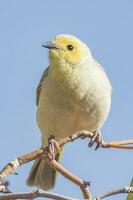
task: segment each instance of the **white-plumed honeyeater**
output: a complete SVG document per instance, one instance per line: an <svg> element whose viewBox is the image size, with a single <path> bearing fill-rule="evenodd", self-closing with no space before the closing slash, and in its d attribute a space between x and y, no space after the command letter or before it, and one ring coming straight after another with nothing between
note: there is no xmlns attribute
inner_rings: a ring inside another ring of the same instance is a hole
<svg viewBox="0 0 133 200"><path fill-rule="evenodd" d="M92 56L90 50L87 45L75 37L70 35L65 34L61 34L53 38L52 42L48 42L43 44L43 46L49 49L49 66L44 72L40 81L39 85L37 89L37 96L36 100L37 106L37 122L39 127L41 131L41 141L44 148L48 145L48 138L51 136L58 140L66 137L76 132L84 129L93 132L98 132L101 127L105 121L108 115L110 109L111 101L111 92L112 88L108 78L104 70L101 65L97 63L95 59ZM55 184L56 173L42 158L37 158L34 163L27 181L27 184L31 186L36 186L44 190L48 190L53 188ZM56 160L59 161L61 153L56 156Z"/></svg>

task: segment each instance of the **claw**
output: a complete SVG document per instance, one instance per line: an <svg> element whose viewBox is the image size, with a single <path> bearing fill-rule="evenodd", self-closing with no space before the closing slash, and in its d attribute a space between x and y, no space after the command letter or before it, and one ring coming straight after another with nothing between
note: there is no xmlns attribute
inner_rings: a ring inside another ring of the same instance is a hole
<svg viewBox="0 0 133 200"><path fill-rule="evenodd" d="M56 155L56 153L60 152L61 149L60 148L58 144L54 138L54 136L53 138L52 136L48 138L48 153L50 153L50 157L51 155L52 159L55 159Z"/></svg>
<svg viewBox="0 0 133 200"><path fill-rule="evenodd" d="M102 136L100 132L96 132L95 134L94 132L93 138L92 136L91 140L88 145L90 147L92 147L95 142L96 144L95 150L97 150L100 146L101 148L102 143L104 142Z"/></svg>
<svg viewBox="0 0 133 200"><path fill-rule="evenodd" d="M99 141L97 141L97 146L96 144L95 150L96 150L101 147L104 142L104 141L102 137L100 133L99 135Z"/></svg>
<svg viewBox="0 0 133 200"><path fill-rule="evenodd" d="M95 150L95 151L98 150L101 146L100 142L99 144L96 145Z"/></svg>
<svg viewBox="0 0 133 200"><path fill-rule="evenodd" d="M92 147L95 142L97 138L99 133L94 133L94 135L91 139L88 145L90 147Z"/></svg>
<svg viewBox="0 0 133 200"><path fill-rule="evenodd" d="M93 146L92 142L90 141L88 144L88 146L89 148Z"/></svg>

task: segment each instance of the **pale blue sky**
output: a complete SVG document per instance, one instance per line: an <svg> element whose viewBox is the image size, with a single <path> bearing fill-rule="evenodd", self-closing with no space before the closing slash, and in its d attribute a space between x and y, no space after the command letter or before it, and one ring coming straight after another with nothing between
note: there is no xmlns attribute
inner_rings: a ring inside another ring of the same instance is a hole
<svg viewBox="0 0 133 200"><path fill-rule="evenodd" d="M43 71L48 64L48 51L41 47L41 44L46 41L50 41L53 36L61 33L65 33L75 35L88 44L94 56L105 68L110 78L113 88L112 104L111 111L107 120L102 129L105 140L115 140L127 138L133 138L133 108L132 104L133 100L133 27L133 0L99 0L78 0L65 1L59 0L42 0L38 1L32 0L24 1L11 0L1 0L0 3L0 95L0 132L1 136L0 143L0 169L8 162L16 157L34 149L40 146L40 132L36 124L35 115L36 111L35 100L35 94L37 85ZM133 151L124 150L100 149L96 152L94 150L87 147L87 141L76 141L78 142L66 145L62 161L63 166L67 167L71 171L85 180L92 180L91 192L95 195L110 189L122 187L129 184L133 174L133 168L132 163L133 155ZM18 169L19 176L10 176L11 190L17 192L32 191L33 189L26 186L25 181L32 163L30 163ZM59 175L54 191L65 195L82 198L79 188L69 182L63 177ZM115 199L120 200L125 200L125 195L107 198L111 200Z"/></svg>

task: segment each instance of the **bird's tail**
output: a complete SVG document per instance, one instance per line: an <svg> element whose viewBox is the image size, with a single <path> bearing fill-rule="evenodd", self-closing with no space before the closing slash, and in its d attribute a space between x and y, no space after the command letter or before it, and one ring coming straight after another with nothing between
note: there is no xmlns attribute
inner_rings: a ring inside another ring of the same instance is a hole
<svg viewBox="0 0 133 200"><path fill-rule="evenodd" d="M45 190L49 190L53 188L54 188L55 185L56 175L57 174L55 170L46 163L44 159L38 158L34 161L34 162L30 172L29 176L27 180L27 185L31 186L35 186L41 189ZM62 152L58 153L55 159L59 162L61 158Z"/></svg>

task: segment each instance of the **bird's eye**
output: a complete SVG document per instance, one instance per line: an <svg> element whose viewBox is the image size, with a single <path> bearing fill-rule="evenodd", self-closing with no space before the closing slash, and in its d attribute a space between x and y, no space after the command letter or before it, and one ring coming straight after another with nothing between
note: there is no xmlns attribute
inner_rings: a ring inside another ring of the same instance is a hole
<svg viewBox="0 0 133 200"><path fill-rule="evenodd" d="M73 46L71 45L67 45L67 49L71 51L73 50Z"/></svg>

